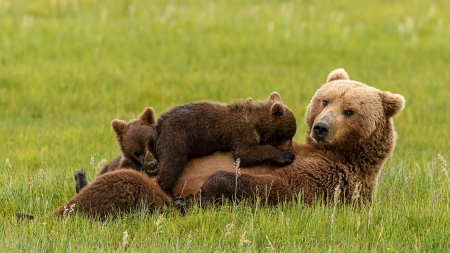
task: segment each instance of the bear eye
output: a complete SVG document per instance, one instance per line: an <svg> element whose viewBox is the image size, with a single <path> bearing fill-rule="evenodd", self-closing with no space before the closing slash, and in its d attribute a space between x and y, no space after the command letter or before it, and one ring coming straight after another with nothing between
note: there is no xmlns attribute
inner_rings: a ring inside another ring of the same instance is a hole
<svg viewBox="0 0 450 253"><path fill-rule="evenodd" d="M138 153L140 152L134 151L134 153L133 153L135 157L139 157L140 154Z"/></svg>
<svg viewBox="0 0 450 253"><path fill-rule="evenodd" d="M328 105L329 103L329 101L327 100L325 100L324 99L323 104L324 107Z"/></svg>
<svg viewBox="0 0 450 253"><path fill-rule="evenodd" d="M352 116L354 114L353 110L345 110L344 113L346 116Z"/></svg>

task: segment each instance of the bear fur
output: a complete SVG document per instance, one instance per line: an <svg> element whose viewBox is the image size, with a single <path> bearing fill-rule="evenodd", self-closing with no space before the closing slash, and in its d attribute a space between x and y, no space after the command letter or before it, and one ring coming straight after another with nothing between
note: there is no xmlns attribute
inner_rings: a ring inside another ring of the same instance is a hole
<svg viewBox="0 0 450 253"><path fill-rule="evenodd" d="M116 134L117 141L123 154L103 168L100 174L122 168L131 168L153 174L158 170L159 176L158 183L166 192L170 192L186 162L190 158L208 155L216 151L231 151L235 159L240 158L242 167L248 167L260 164L267 164L286 165L292 162L295 156L289 151L292 147L292 139L296 131L296 120L292 112L282 104L281 97L274 91L265 102L254 103L250 98L243 103L224 104L209 102L192 103L175 107L160 116L156 124L153 109L148 107L141 114L138 120L134 120L128 123L117 119L112 121L112 126ZM77 193L88 183L82 170L75 172L75 176Z"/></svg>
<svg viewBox="0 0 450 253"><path fill-rule="evenodd" d="M152 153L146 151L147 142L153 138L152 133L155 122L156 124L155 114L153 108L148 107L140 114L139 119L133 120L128 123L124 121L116 119L111 122L112 127L116 135L116 138L122 154L104 167L99 174L103 174L115 170L118 168L132 168L138 171L142 171L152 176L157 163L151 163L149 164L144 162L146 156L152 156Z"/></svg>
<svg viewBox="0 0 450 253"><path fill-rule="evenodd" d="M357 200L362 203L371 201L376 190L378 175L385 161L392 153L395 146L397 135L394 129L392 117L397 114L404 108L405 100L401 95L384 92L359 82L350 80L347 73L342 69L337 69L330 73L325 84L316 92L307 108L305 120L309 129L305 144L299 144L295 143L293 152L296 158L292 164L273 171L265 175L256 175L242 174L236 180L236 174L232 172L219 171L209 176L201 188L201 199L204 204L212 203L215 198L225 197L230 198L253 198L257 197L266 199L268 203L275 204L281 201L288 201L299 198L306 203L312 203L317 197L326 202L333 201L343 201L348 203Z"/></svg>
<svg viewBox="0 0 450 253"><path fill-rule="evenodd" d="M206 205L212 204L215 199L224 197L232 199L264 199L269 204L276 204L282 201L289 201L298 199L309 204L316 200L327 202L338 202L351 203L355 201L362 203L370 202L373 198L376 190L378 176L386 159L393 153L397 137L392 118L404 108L405 100L401 95L384 92L356 81L350 80L344 69L338 69L330 73L325 84L317 90L306 110L305 119L308 129L305 144L293 143L294 162L288 165L259 165L249 168L238 168L232 153L219 152L203 157L192 159L188 161L171 192L173 196L196 196ZM114 188L116 193L136 189L128 185L143 184L156 178L135 177L133 181L121 182L120 178L113 182L98 178L92 184L103 185L94 191L98 196L111 194L109 189ZM155 184L147 184L151 192L164 200L171 199ZM89 200L84 205L92 204L87 191L81 191L75 198ZM119 198L115 197L108 199L110 206L127 207L122 205ZM136 173L132 170L121 170L114 173L123 177ZM135 190L129 194L141 200L141 191ZM155 203L164 206L171 202L163 201ZM70 202L62 206L69 206Z"/></svg>
<svg viewBox="0 0 450 253"><path fill-rule="evenodd" d="M191 103L175 107L160 116L154 128L153 139L147 143L148 150L154 150L157 162L158 183L165 192L170 192L189 158L202 157L218 151L230 151L235 159L240 159L241 166L246 167L262 164L272 164L280 166L289 164L293 161L294 157L290 150L292 150L292 139L296 131L296 120L294 114L282 102L279 93L273 92L266 102L254 102L249 98L244 103L238 102L227 104L208 102Z"/></svg>
<svg viewBox="0 0 450 253"><path fill-rule="evenodd" d="M154 158L152 153L148 152L145 152L146 146L146 142L150 140L150 136L153 130L153 126L156 122L155 115L153 108L148 107L138 116L140 117L127 123L121 120L115 119L111 122L112 127L115 133L117 141L122 152L123 153L102 168L102 169L98 175L100 175L120 169L132 169L143 172L150 176L154 174L157 163ZM86 176L83 169L76 171L74 175L76 183L76 192L79 193L87 184ZM146 160L150 162L145 162Z"/></svg>
<svg viewBox="0 0 450 253"><path fill-rule="evenodd" d="M157 183L155 178L151 178L146 174L131 169L129 170L117 170L100 175L92 182L85 187L69 201L55 210L53 214L58 217L65 217L71 213L82 212L91 217L99 218L103 220L110 216L114 217L118 213L123 213L132 212L144 207L151 211L164 207L172 207L173 202L172 198L166 195L159 187L155 187Z"/></svg>

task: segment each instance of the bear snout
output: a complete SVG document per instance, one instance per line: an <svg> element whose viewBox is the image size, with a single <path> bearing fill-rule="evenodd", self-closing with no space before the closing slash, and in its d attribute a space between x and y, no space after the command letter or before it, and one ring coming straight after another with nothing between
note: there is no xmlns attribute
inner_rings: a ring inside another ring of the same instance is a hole
<svg viewBox="0 0 450 253"><path fill-rule="evenodd" d="M322 122L318 122L313 125L313 131L314 135L313 137L316 141L321 142L319 141L324 141L324 138L327 137L330 131L328 124Z"/></svg>

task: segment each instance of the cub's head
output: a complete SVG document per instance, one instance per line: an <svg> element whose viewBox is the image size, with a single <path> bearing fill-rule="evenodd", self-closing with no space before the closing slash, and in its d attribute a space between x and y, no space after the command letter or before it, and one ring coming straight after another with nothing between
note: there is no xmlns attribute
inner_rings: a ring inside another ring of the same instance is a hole
<svg viewBox="0 0 450 253"><path fill-rule="evenodd" d="M148 107L140 114L139 119L133 120L128 123L124 121L116 119L111 122L113 130L115 131L117 141L124 157L138 167L145 166L150 173L156 168L156 161L154 158L155 151L147 149L147 146L153 147L153 145L148 145L149 142L153 142L154 138L154 126L156 122L153 108Z"/></svg>
<svg viewBox="0 0 450 253"><path fill-rule="evenodd" d="M282 103L280 95L276 92L273 92L269 97L267 102L270 106L269 113L269 120L267 124L268 127L267 132L264 137L265 144L272 145L282 150L293 150L292 139L296 132L296 119L292 111L286 106Z"/></svg>
<svg viewBox="0 0 450 253"><path fill-rule="evenodd" d="M320 88L316 92L307 108L305 119L309 129L308 142L316 145L344 147L350 147L351 145L375 138L381 138L382 134L391 135L389 138L393 139L395 145L392 117L398 113L404 108L405 100L403 96L382 91L359 82L350 80L348 74L342 69L336 69L330 73L325 84Z"/></svg>

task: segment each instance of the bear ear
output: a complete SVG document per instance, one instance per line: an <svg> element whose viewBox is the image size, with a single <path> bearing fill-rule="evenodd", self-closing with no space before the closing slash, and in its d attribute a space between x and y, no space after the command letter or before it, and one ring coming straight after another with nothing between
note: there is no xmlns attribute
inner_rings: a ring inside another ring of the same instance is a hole
<svg viewBox="0 0 450 253"><path fill-rule="evenodd" d="M271 93L268 99L270 101L277 101L281 102L281 96L278 94L280 93L274 92L272 93Z"/></svg>
<svg viewBox="0 0 450 253"><path fill-rule="evenodd" d="M335 70L334 70L328 75L327 79L327 83L332 81L339 80L350 80L348 75L344 69L340 68Z"/></svg>
<svg viewBox="0 0 450 253"><path fill-rule="evenodd" d="M150 125L155 123L156 121L154 114L154 111L152 107L148 107L140 114L139 119L144 122L150 124Z"/></svg>
<svg viewBox="0 0 450 253"><path fill-rule="evenodd" d="M270 111L270 113L271 119L278 119L283 116L284 116L285 112L285 108L282 103L278 102L276 102L271 106Z"/></svg>
<svg viewBox="0 0 450 253"><path fill-rule="evenodd" d="M384 110L387 117L392 117L402 111L405 105L405 98L401 95L397 94L393 94L389 92L382 92L381 91L380 96L382 100Z"/></svg>
<svg viewBox="0 0 450 253"><path fill-rule="evenodd" d="M116 119L111 122L112 127L115 132L117 137L119 137L123 135L126 132L127 124L126 122L121 120Z"/></svg>

